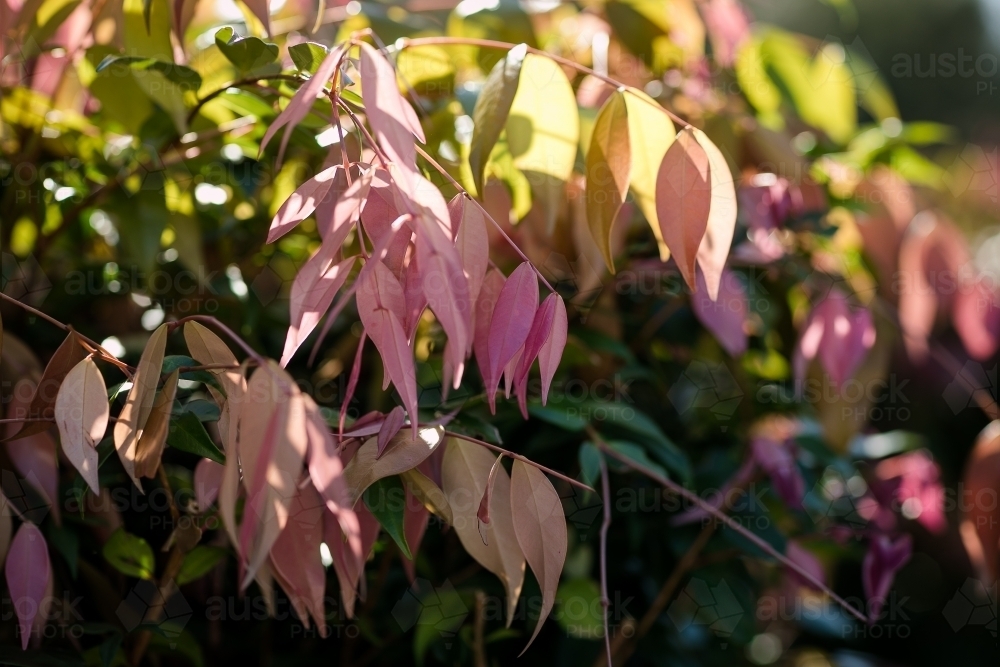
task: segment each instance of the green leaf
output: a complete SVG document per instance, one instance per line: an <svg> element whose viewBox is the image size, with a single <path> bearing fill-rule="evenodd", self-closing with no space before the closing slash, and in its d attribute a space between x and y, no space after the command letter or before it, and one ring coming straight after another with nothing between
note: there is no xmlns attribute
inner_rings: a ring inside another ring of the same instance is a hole
<svg viewBox="0 0 1000 667"><path fill-rule="evenodd" d="M102 642L99 649L102 667L110 667L114 664L123 640L123 636L120 632L116 632Z"/></svg>
<svg viewBox="0 0 1000 667"><path fill-rule="evenodd" d="M574 432L583 431L587 425L587 420L578 415L567 410L552 406L543 406L538 403L529 403L529 413L531 416L568 431Z"/></svg>
<svg viewBox="0 0 1000 667"><path fill-rule="evenodd" d="M381 478L368 487L363 496L365 504L381 525L395 542L406 558L412 560L412 554L406 541L404 529L405 502L405 492L402 482L398 476L393 476Z"/></svg>
<svg viewBox="0 0 1000 667"><path fill-rule="evenodd" d="M600 602L601 592L597 583L593 580L580 578L562 582L556 593L557 611L553 614L556 620L570 636L582 639L599 640L603 638L603 609Z"/></svg>
<svg viewBox="0 0 1000 667"><path fill-rule="evenodd" d="M506 124L507 118L517 90L522 65L527 52L525 44L519 44L510 50L504 59L497 63L488 77L477 100L473 115L474 125L470 148L469 162L478 194L482 195L483 189L485 167L490 154Z"/></svg>
<svg viewBox="0 0 1000 667"><path fill-rule="evenodd" d="M631 170L631 152L629 136L627 103L623 91L615 91L601 108L595 121L586 158L586 207L589 229L611 273L615 273L614 260L611 248L611 231L628 190Z"/></svg>
<svg viewBox="0 0 1000 667"><path fill-rule="evenodd" d="M199 421L205 422L216 421L220 420L220 408L212 401L201 399L194 399L185 404L180 411L174 413L179 416L185 413L191 413L198 417Z"/></svg>
<svg viewBox="0 0 1000 667"><path fill-rule="evenodd" d="M51 523L47 525L46 536L48 541L63 557L66 561L73 579L77 577L79 553L79 537L77 532L65 525L56 525Z"/></svg>
<svg viewBox="0 0 1000 667"><path fill-rule="evenodd" d="M154 71L163 75L167 80L173 82L183 89L196 92L200 87L202 82L201 77L196 71L188 67L170 62L134 56L116 56L112 55L105 57L98 65L95 71L99 73L114 65L124 65L138 71Z"/></svg>
<svg viewBox="0 0 1000 667"><path fill-rule="evenodd" d="M221 464L225 464L225 456L212 441L198 416L193 412L184 412L178 417L171 420L167 443L171 447L209 459Z"/></svg>
<svg viewBox="0 0 1000 667"><path fill-rule="evenodd" d="M645 449L640 445L631 442L612 440L606 444L613 450L623 455L638 464L642 467L657 473L665 477L669 477L667 471L661 466L650 459Z"/></svg>
<svg viewBox="0 0 1000 667"><path fill-rule="evenodd" d="M605 417L603 424L612 424L618 428L639 436L639 442L657 459L680 476L683 480L689 480L692 475L691 463L685 453L681 450L666 436L655 422L645 414L635 409L622 410L618 409L606 409L595 413Z"/></svg>
<svg viewBox="0 0 1000 667"><path fill-rule="evenodd" d="M212 570L228 553L224 548L203 545L198 545L185 555L176 579L177 585L183 585L200 578Z"/></svg>
<svg viewBox="0 0 1000 667"><path fill-rule="evenodd" d="M295 66L301 71L309 74L314 75L322 62L328 54L328 49L321 44L313 42L304 42L289 47L288 52Z"/></svg>
<svg viewBox="0 0 1000 667"><path fill-rule="evenodd" d="M188 367L201 366L201 363L189 356L183 355L166 355L161 368L161 374L166 375L182 367Z"/></svg>
<svg viewBox="0 0 1000 667"><path fill-rule="evenodd" d="M279 48L276 44L265 42L259 38L252 36L242 37L236 34L232 27L227 26L222 28L215 33L215 43L224 56L244 74L253 71L263 68L275 62L279 54Z"/></svg>
<svg viewBox="0 0 1000 667"><path fill-rule="evenodd" d="M663 240L656 210L656 179L663 158L676 136L676 130L672 121L658 103L643 92L633 88L628 88L625 95L631 151L631 169L629 186L637 204L647 221L657 241L661 260L666 261L670 254Z"/></svg>
<svg viewBox="0 0 1000 667"><path fill-rule="evenodd" d="M455 69L452 56L447 50L436 46L424 46L417 48L409 48L399 52L396 61L396 69L401 83L412 87L418 94L439 97L452 94L454 87Z"/></svg>
<svg viewBox="0 0 1000 667"><path fill-rule="evenodd" d="M585 442L580 447L578 454L579 463L581 468L581 481L588 485L593 487L600 474L600 460L601 454L595 445L589 442Z"/></svg>
<svg viewBox="0 0 1000 667"><path fill-rule="evenodd" d="M154 575L155 561L151 547L144 539L130 534L120 527L105 544L102 551L104 558L114 567L125 575L146 579L152 579Z"/></svg>
<svg viewBox="0 0 1000 667"><path fill-rule="evenodd" d="M565 185L573 171L579 143L579 117L574 91L561 66L545 56L527 54L521 65L516 93L510 105L505 124L508 144L515 165L528 179L535 199L540 205L548 233L552 233L564 196Z"/></svg>

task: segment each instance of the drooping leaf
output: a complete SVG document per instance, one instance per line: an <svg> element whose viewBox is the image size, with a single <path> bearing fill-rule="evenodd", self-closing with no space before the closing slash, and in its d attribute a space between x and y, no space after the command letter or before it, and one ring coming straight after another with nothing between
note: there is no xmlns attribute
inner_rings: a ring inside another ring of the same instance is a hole
<svg viewBox="0 0 1000 667"><path fill-rule="evenodd" d="M219 494L225 471L225 466L209 458L202 458L196 466L193 475L193 484L195 496L199 511L203 513L207 511L215 501Z"/></svg>
<svg viewBox="0 0 1000 667"><path fill-rule="evenodd" d="M397 475L413 468L430 456L443 440L443 429L439 427L426 427L420 429L416 438L409 432L401 432L394 437L381 457L378 457L378 438L371 438L364 442L344 469L344 478L348 491L349 507L353 506L368 487L378 480L393 475Z"/></svg>
<svg viewBox="0 0 1000 667"><path fill-rule="evenodd" d="M459 254L468 284L468 296L470 304L476 304L489 263L489 244L484 214L466 195L458 194L449 203L452 229L455 233L455 245ZM472 341L470 336L470 352Z"/></svg>
<svg viewBox="0 0 1000 667"><path fill-rule="evenodd" d="M102 551L104 558L116 569L126 575L143 579L150 579L154 578L155 559L150 545L143 538L127 533L124 529L120 528L115 531L104 545Z"/></svg>
<svg viewBox="0 0 1000 667"><path fill-rule="evenodd" d="M565 517L559 496L545 475L535 467L515 459L511 476L511 507L515 535L526 560L537 580L542 591L542 603L537 624L531 638L522 653L531 645L552 608L568 548L568 538Z"/></svg>
<svg viewBox="0 0 1000 667"><path fill-rule="evenodd" d="M247 500L239 533L242 575L241 588L248 586L267 557L271 547L288 521L289 508L299 481L308 445L304 397L293 380L273 361L266 366L257 368L248 382L245 402L240 410L239 451Z"/></svg>
<svg viewBox="0 0 1000 667"><path fill-rule="evenodd" d="M280 364L286 367L295 353L326 313L332 303L334 298L348 277L358 257L352 256L336 264L321 247L296 275L292 285L290 311L290 321Z"/></svg>
<svg viewBox="0 0 1000 667"><path fill-rule="evenodd" d="M329 53L320 65L314 75L298 89L290 102L271 124L265 133L260 146L260 151L262 155L267 145L273 137L280 129L285 128L278 154L279 165L291 135L291 130L306 117L317 97L323 90L335 73L342 54L342 49L336 48Z"/></svg>
<svg viewBox="0 0 1000 667"><path fill-rule="evenodd" d="M741 279L737 274L724 269L719 280L717 298L713 301L706 285L703 271L697 271L697 288L691 296L691 302L694 313L705 327L713 334L723 348L734 358L742 355L747 349L747 335L745 329L748 307L746 290Z"/></svg>
<svg viewBox="0 0 1000 667"><path fill-rule="evenodd" d="M405 490L398 476L394 475L376 480L363 493L364 503L372 514L393 540L407 559L412 560L413 556L405 535Z"/></svg>
<svg viewBox="0 0 1000 667"><path fill-rule="evenodd" d="M400 477L407 486L408 491L412 493L427 509L435 514L449 525L453 525L454 520L450 502L440 487L426 475L415 468L400 473Z"/></svg>
<svg viewBox="0 0 1000 667"><path fill-rule="evenodd" d="M301 613L307 610L323 637L327 631L324 614L324 603L326 575L319 554L324 535L324 503L317 491L309 483L300 487L290 506L288 523L272 547L270 558L276 576L298 610L302 622L308 626L308 615Z"/></svg>
<svg viewBox="0 0 1000 667"><path fill-rule="evenodd" d="M58 390L67 374L81 361L86 357L86 351L81 347L79 339L74 331L70 331L64 340L56 350L46 366L41 378L35 387L26 414L11 415L9 409L7 417L12 417L36 419L51 419L54 415L54 404L58 395ZM26 422L11 435L4 439L9 441L44 432L52 427L50 423L43 421Z"/></svg>
<svg viewBox="0 0 1000 667"><path fill-rule="evenodd" d="M514 165L529 181L535 201L540 205L547 232L551 234L564 199L565 185L573 171L579 140L579 116L574 91L561 66L548 57L528 53L522 62L516 92L506 120L507 141Z"/></svg>
<svg viewBox="0 0 1000 667"><path fill-rule="evenodd" d="M186 584L201 578L213 570L227 556L227 550L219 547L204 545L197 545L185 555L175 581L178 586Z"/></svg>
<svg viewBox="0 0 1000 667"><path fill-rule="evenodd" d="M43 600L50 585L52 575L46 542L40 530L32 523L25 521L18 530L11 544L6 558L5 571L8 589L13 608L18 620L22 649L26 650L35 625L36 617L42 610Z"/></svg>
<svg viewBox="0 0 1000 667"><path fill-rule="evenodd" d="M110 412L104 379L93 360L88 357L80 362L67 374L60 387L55 402L55 417L60 435L60 442L65 456L78 471L94 493L99 494L97 445L102 439L107 428Z"/></svg>
<svg viewBox="0 0 1000 667"><path fill-rule="evenodd" d="M490 269L484 279L479 296L475 304L474 316L474 336L473 347L482 380L485 386L491 386L491 381L489 355L489 335L493 312L498 298L505 284L506 280L501 272L496 269Z"/></svg>
<svg viewBox="0 0 1000 667"><path fill-rule="evenodd" d="M142 488L135 471L138 442L145 428L153 407L156 388L158 383L166 345L167 325L162 323L151 335L142 354L133 379L133 383L113 431L116 450L126 472L138 488Z"/></svg>
<svg viewBox="0 0 1000 667"><path fill-rule="evenodd" d="M242 0L251 13L260 21L266 34L270 34L271 30L270 23L270 0Z"/></svg>
<svg viewBox="0 0 1000 667"><path fill-rule="evenodd" d="M484 181L484 171L491 152L506 125L511 106L518 88L521 69L527 53L527 46L522 43L509 50L505 58L496 64L485 82L477 100L473 115L474 127L470 145L469 162L477 192L482 198Z"/></svg>
<svg viewBox="0 0 1000 667"><path fill-rule="evenodd" d="M542 406L546 405L548 395L551 384L562 358L568 335L568 320L565 303L560 295L555 295L556 301L552 325L548 336L543 343L538 353L538 357L542 384Z"/></svg>
<svg viewBox="0 0 1000 667"><path fill-rule="evenodd" d="M490 471L486 486L477 511L477 518L479 522L479 531L484 543L488 546L488 534L484 527L491 522L490 516L491 498L498 470L502 465L503 454L497 457Z"/></svg>
<svg viewBox="0 0 1000 667"><path fill-rule="evenodd" d="M586 207L589 229L611 273L616 273L611 248L611 231L628 190L631 176L632 162L626 94L622 91L615 91L602 106L595 121L586 158Z"/></svg>
<svg viewBox="0 0 1000 667"><path fill-rule="evenodd" d="M713 301L718 298L719 286L734 234L737 214L737 199L732 175L727 162L719 149L701 130L693 129L694 136L708 157L710 174L711 200L706 230L697 252L697 262L704 274L706 286L710 297Z"/></svg>
<svg viewBox="0 0 1000 667"><path fill-rule="evenodd" d="M157 395L137 446L135 465L135 473L137 477L143 477L152 478L156 476L156 471L159 466L166 443L171 422L171 412L176 394L179 373L176 369L167 377L159 394Z"/></svg>
<svg viewBox="0 0 1000 667"><path fill-rule="evenodd" d="M452 504L453 526L465 550L485 568L501 579L507 594L507 626L512 621L524 580L525 561L516 537L511 510L511 479L502 467L497 470L489 505L490 522L485 528L486 540L480 535L477 500L483 497L495 458L486 448L452 437L447 443L442 464L442 488L446 497L457 500Z"/></svg>
<svg viewBox="0 0 1000 667"><path fill-rule="evenodd" d="M495 409L495 393L500 381L501 373L527 339L538 304L538 280L533 268L527 261L516 268L504 285L497 298L490 323L488 343L489 371L489 378L486 390L491 409Z"/></svg>
<svg viewBox="0 0 1000 667"><path fill-rule="evenodd" d="M392 438L394 438L403 426L405 421L405 412L401 406L395 406L386 416L378 433L376 459L381 457Z"/></svg>
<svg viewBox="0 0 1000 667"><path fill-rule="evenodd" d="M670 253L662 238L661 225L657 212L657 182L658 174L666 152L675 140L676 131L673 123L658 103L640 90L628 88L624 94L627 113L631 163L629 187L639 207L650 226L658 243L661 261L667 261Z"/></svg>
<svg viewBox="0 0 1000 667"><path fill-rule="evenodd" d="M267 242L272 243L299 224L313 213L332 187L339 186L338 190L346 189L347 185L345 174L342 165L335 165L321 171L298 187L282 204L272 220L268 235Z"/></svg>
<svg viewBox="0 0 1000 667"><path fill-rule="evenodd" d="M707 227L712 199L710 165L707 153L698 141L693 128L685 128L667 150L657 176L656 195L656 208L662 237L669 249L685 281L691 289L695 289L695 273L697 254Z"/></svg>

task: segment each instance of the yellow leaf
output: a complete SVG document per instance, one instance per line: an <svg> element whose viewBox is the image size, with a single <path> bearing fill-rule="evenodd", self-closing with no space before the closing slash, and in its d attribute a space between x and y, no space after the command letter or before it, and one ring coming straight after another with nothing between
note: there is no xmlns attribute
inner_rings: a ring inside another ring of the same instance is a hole
<svg viewBox="0 0 1000 667"><path fill-rule="evenodd" d="M615 273L614 260L611 249L610 237L612 228L629 188L631 165L631 155L626 98L622 91L616 91L602 107L595 122L586 159L586 207L588 224L592 235L611 273Z"/></svg>
<svg viewBox="0 0 1000 667"><path fill-rule="evenodd" d="M630 188L638 206L647 220L656 238L662 262L670 258L670 253L663 240L656 211L656 179L663 158L676 136L674 124L657 102L644 93L634 88L628 88L625 95L631 150L631 169Z"/></svg>

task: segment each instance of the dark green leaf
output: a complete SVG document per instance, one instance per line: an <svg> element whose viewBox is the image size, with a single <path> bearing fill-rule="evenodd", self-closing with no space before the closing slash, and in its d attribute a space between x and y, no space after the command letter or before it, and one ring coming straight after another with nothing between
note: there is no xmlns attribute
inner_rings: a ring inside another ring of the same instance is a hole
<svg viewBox="0 0 1000 667"><path fill-rule="evenodd" d="M208 458L221 464L225 464L225 456L212 441L197 415L192 412L185 412L178 417L171 420L167 443L171 447L203 457Z"/></svg>
<svg viewBox="0 0 1000 667"><path fill-rule="evenodd" d="M109 539L105 544L102 551L104 557L111 565L124 574L144 579L152 579L154 575L155 562L154 555L150 546L144 539L130 534L119 528Z"/></svg>
<svg viewBox="0 0 1000 667"><path fill-rule="evenodd" d="M215 43L225 57L237 67L241 72L246 73L257 70L273 63L278 57L279 49L276 44L265 42L259 38L252 36L242 37L236 34L232 27L227 26L215 32Z"/></svg>
<svg viewBox="0 0 1000 667"><path fill-rule="evenodd" d="M218 547L199 545L185 555L179 572L176 578L177 585L183 585L200 578L212 570L226 555L226 550Z"/></svg>
<svg viewBox="0 0 1000 667"><path fill-rule="evenodd" d="M409 547L406 542L404 530L405 501L405 490L399 477L394 475L377 480L365 492L363 497L365 504L381 525L396 543L400 550L407 558L412 560L412 555Z"/></svg>
<svg viewBox="0 0 1000 667"><path fill-rule="evenodd" d="M149 58L134 56L108 56L98 64L96 69L98 73L113 65L125 65L137 70L152 70L160 73L167 79L185 90L196 91L201 87L201 76L194 70L185 66Z"/></svg>

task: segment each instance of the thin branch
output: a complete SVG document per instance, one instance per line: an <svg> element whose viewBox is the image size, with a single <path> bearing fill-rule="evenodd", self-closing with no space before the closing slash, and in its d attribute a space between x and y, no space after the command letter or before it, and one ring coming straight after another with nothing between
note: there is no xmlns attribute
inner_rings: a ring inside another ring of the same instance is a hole
<svg viewBox="0 0 1000 667"><path fill-rule="evenodd" d="M600 459L600 467L603 503L603 518L600 530L600 572L601 602L603 610L603 623L607 665L613 667L613 660L609 624L610 602L607 583L607 539L612 519L610 485L607 464L603 456Z"/></svg>
<svg viewBox="0 0 1000 667"><path fill-rule="evenodd" d="M521 455L484 441L462 434L446 430L444 435L457 438L480 445L511 458L533 466L546 473L584 490L596 493L596 490L591 487L554 470L541 465Z"/></svg>
<svg viewBox="0 0 1000 667"><path fill-rule="evenodd" d="M502 50L509 50L518 45L512 43L495 40L456 37L436 36L420 38L402 38L399 42L399 49L412 48L423 46L474 46ZM617 89L627 89L626 84L571 60L528 45L526 52L548 58L559 64L596 78ZM635 98L653 106L669 116L674 121L684 126L690 125L687 121L659 104L644 97L634 96Z"/></svg>
<svg viewBox="0 0 1000 667"><path fill-rule="evenodd" d="M624 455L612 449L592 427L588 425L588 432L595 443L604 453L630 468L648 477L709 513L727 526L747 539L767 554L798 574L804 579L826 593L849 613L863 623L867 623L869 619L828 587L814 575L779 552L763 539L694 493L660 474L641 465Z"/></svg>
<svg viewBox="0 0 1000 667"><path fill-rule="evenodd" d="M201 315L191 315L180 319L170 324L170 329L173 329L188 321L195 321L204 322L213 326L221 331L235 343L243 349L246 354L256 362L260 367L268 367L267 359L258 353L226 325L213 316Z"/></svg>
<svg viewBox="0 0 1000 667"><path fill-rule="evenodd" d="M538 276L541 281L551 292L556 293L555 289L548 281L545 277L516 244L506 233L500 225L480 203L477 199L471 196L451 175L426 152L418 146L416 146L417 152L437 170L449 180L451 184L459 190L467 199L477 206L486 218L491 221L502 236L524 261L528 263Z"/></svg>

